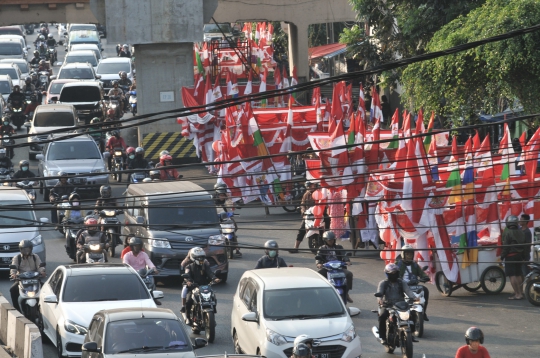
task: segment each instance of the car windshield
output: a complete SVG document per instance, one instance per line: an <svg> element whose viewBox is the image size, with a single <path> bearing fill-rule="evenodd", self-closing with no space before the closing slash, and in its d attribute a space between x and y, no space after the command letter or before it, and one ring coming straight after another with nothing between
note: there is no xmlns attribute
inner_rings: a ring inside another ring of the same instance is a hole
<svg viewBox="0 0 540 358"><path fill-rule="evenodd" d="M84 275L68 276L63 295L63 302L86 302L109 301L119 301L142 300L150 299L149 291L143 284L137 274L114 274L109 273L97 275L95 274L89 275Z"/></svg>
<svg viewBox="0 0 540 358"><path fill-rule="evenodd" d="M96 31L96 26L92 24L83 24L81 25L73 25L70 27L70 31L91 30Z"/></svg>
<svg viewBox="0 0 540 358"><path fill-rule="evenodd" d="M75 123L73 113L63 112L37 112L34 118L34 127L51 127L70 126L74 126Z"/></svg>
<svg viewBox="0 0 540 358"><path fill-rule="evenodd" d="M221 23L220 22L219 27L215 24L208 24L204 25L204 33L219 33L223 32L225 33L229 33L231 32L231 28L229 24L224 24ZM220 29L221 27L221 31Z"/></svg>
<svg viewBox="0 0 540 358"><path fill-rule="evenodd" d="M1 210L2 212L0 215L0 228L12 227L27 226L31 226L36 225L34 216L32 210L10 210L6 208ZM8 206L14 208L20 208L29 207L29 201L14 201L6 200L8 201L0 200L0 206Z"/></svg>
<svg viewBox="0 0 540 358"><path fill-rule="evenodd" d="M334 288L330 287L317 287L313 288L300 288L292 289L264 290L263 302L264 317L277 320L284 319L303 319L318 318L322 316L328 316L332 315L339 316L344 313L343 305Z"/></svg>
<svg viewBox="0 0 540 358"><path fill-rule="evenodd" d="M22 46L20 43L12 42L8 42L10 43L0 43L0 55L6 56L15 55L22 55L23 51Z"/></svg>
<svg viewBox="0 0 540 358"><path fill-rule="evenodd" d="M69 37L69 41L74 43L81 42L90 43L99 41L99 36L96 30L94 29L92 30L70 31Z"/></svg>
<svg viewBox="0 0 540 358"><path fill-rule="evenodd" d="M130 71L130 66L127 62L113 63L103 63L103 62L99 64L96 72L99 74L116 74L120 72L120 71L124 71L127 73L131 72Z"/></svg>
<svg viewBox="0 0 540 358"><path fill-rule="evenodd" d="M17 65L22 73L27 73L29 72L29 68L27 63L25 62L18 62L13 64Z"/></svg>
<svg viewBox="0 0 540 358"><path fill-rule="evenodd" d="M154 225L153 229L163 229L165 225L171 225L171 223L178 226L206 226L218 223L217 211L213 202L205 200L203 201L199 198L192 198L192 200L186 199L186 200L171 202L155 201L151 202L148 210L149 214L148 222L151 228Z"/></svg>
<svg viewBox="0 0 540 358"><path fill-rule="evenodd" d="M101 100L100 89L95 86L74 86L72 87L65 87L62 91L60 97L60 102L95 102Z"/></svg>
<svg viewBox="0 0 540 358"><path fill-rule="evenodd" d="M65 83L52 83L50 87L49 88L49 94L60 94L61 89L64 87Z"/></svg>
<svg viewBox="0 0 540 358"><path fill-rule="evenodd" d="M94 79L94 76L92 70L88 68L77 68L65 69L65 68L60 70L60 74L58 75L58 79Z"/></svg>
<svg viewBox="0 0 540 358"><path fill-rule="evenodd" d="M0 35L15 35L22 36L24 35L20 29L12 28L8 28L10 29L3 28L5 29L0 29Z"/></svg>
<svg viewBox="0 0 540 358"><path fill-rule="evenodd" d="M101 156L97 146L94 141L67 141L63 142L52 142L49 147L47 160L67 160L90 159L101 159Z"/></svg>
<svg viewBox="0 0 540 358"><path fill-rule="evenodd" d="M107 324L104 344L105 350L105 354L114 354L127 351L137 352L138 353L153 352L165 350L175 352L188 351L192 351L190 340L181 325L177 320L167 319L140 318L120 321L114 321ZM150 349L142 347L151 347Z"/></svg>
<svg viewBox="0 0 540 358"><path fill-rule="evenodd" d="M81 56L77 55L70 56L68 55L65 60L66 63L89 63L93 66L97 66L97 61L95 57L86 55Z"/></svg>
<svg viewBox="0 0 540 358"><path fill-rule="evenodd" d="M9 75L11 78L16 80L20 78L19 77L16 70L13 68L0 68L0 75Z"/></svg>
<svg viewBox="0 0 540 358"><path fill-rule="evenodd" d="M1 83L0 81L0 93L4 94L8 94L12 92L11 88L9 84L10 83L6 81L2 81Z"/></svg>

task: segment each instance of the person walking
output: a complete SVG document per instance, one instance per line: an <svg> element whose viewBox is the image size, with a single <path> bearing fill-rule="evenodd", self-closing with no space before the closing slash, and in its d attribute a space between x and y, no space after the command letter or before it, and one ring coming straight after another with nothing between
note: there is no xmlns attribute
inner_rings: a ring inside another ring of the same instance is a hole
<svg viewBox="0 0 540 358"><path fill-rule="evenodd" d="M506 227L503 233L502 239L504 248L502 249L501 260L505 260L505 274L509 277L514 293L512 296L508 297L509 300L519 300L523 299L523 289L522 262L525 239L525 235L522 230L519 229L519 221L518 217L514 215L510 215L506 220Z"/></svg>

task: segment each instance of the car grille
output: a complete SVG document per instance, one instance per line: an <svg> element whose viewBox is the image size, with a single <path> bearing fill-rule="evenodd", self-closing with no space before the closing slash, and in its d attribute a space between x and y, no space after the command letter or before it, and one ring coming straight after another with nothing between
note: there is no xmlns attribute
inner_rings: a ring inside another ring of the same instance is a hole
<svg viewBox="0 0 540 358"><path fill-rule="evenodd" d="M186 250L186 251L196 246L206 246L207 242L207 240L195 240L187 242L184 242L185 238L181 238L179 239L169 240L172 249L181 250Z"/></svg>
<svg viewBox="0 0 540 358"><path fill-rule="evenodd" d="M82 352L82 345L78 343L76 343L68 342L66 345L66 350L70 352Z"/></svg>
<svg viewBox="0 0 540 358"><path fill-rule="evenodd" d="M15 242L16 243L6 243L0 244L0 253L8 253L19 252L19 243Z"/></svg>
<svg viewBox="0 0 540 358"><path fill-rule="evenodd" d="M178 270L180 265L180 261L175 259L169 259L171 260L167 260L163 266L164 269L167 269Z"/></svg>
<svg viewBox="0 0 540 358"><path fill-rule="evenodd" d="M312 353L315 357L322 358L341 358L346 350L346 346L336 345L331 345L327 346L322 346L314 347ZM292 347L284 350L284 354L288 357L292 356L292 352L293 348Z"/></svg>

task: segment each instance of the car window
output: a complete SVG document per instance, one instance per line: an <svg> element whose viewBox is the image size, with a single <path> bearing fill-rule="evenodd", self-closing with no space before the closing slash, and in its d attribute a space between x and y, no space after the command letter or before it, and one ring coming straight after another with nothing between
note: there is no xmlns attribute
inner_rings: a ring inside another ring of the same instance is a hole
<svg viewBox="0 0 540 358"><path fill-rule="evenodd" d="M28 65L25 63L21 62L18 62L14 64L18 66L16 67L19 67L20 71L24 73L28 73L29 71Z"/></svg>
<svg viewBox="0 0 540 358"><path fill-rule="evenodd" d="M133 197L129 196L125 199L125 207L124 212L128 214L129 215L133 216Z"/></svg>
<svg viewBox="0 0 540 358"><path fill-rule="evenodd" d="M0 228L3 227L7 228L11 227L30 226L35 226L35 218L32 210L9 210L9 208L4 209L0 209L2 212L0 216ZM4 206L8 206L12 208L21 208L28 207L29 203L28 201L16 200L0 200L0 208Z"/></svg>
<svg viewBox="0 0 540 358"><path fill-rule="evenodd" d="M49 94L60 94L62 88L64 87L65 83L52 83L49 88Z"/></svg>
<svg viewBox="0 0 540 358"><path fill-rule="evenodd" d="M38 112L34 117L34 127L45 127L68 126L74 126L75 122L73 113L69 112Z"/></svg>
<svg viewBox="0 0 540 358"><path fill-rule="evenodd" d="M96 102L101 100L101 93L99 88L95 86L75 86L73 87L67 87L62 90L60 95L59 102Z"/></svg>
<svg viewBox="0 0 540 358"><path fill-rule="evenodd" d="M51 277L49 281L49 285L51 288L51 290L54 294L59 279L61 270L56 270Z"/></svg>
<svg viewBox="0 0 540 358"><path fill-rule="evenodd" d="M61 69L59 75L58 74L58 79L94 79L94 75L91 69L89 68L68 68L70 69L63 68L65 69Z"/></svg>
<svg viewBox="0 0 540 358"><path fill-rule="evenodd" d="M12 92L11 86L10 85L8 81L3 81L1 82L0 83L0 93L4 94L8 94Z"/></svg>
<svg viewBox="0 0 540 358"><path fill-rule="evenodd" d="M22 55L23 53L22 45L20 43L14 42L7 42L3 43L0 43L0 55L7 56L11 56Z"/></svg>
<svg viewBox="0 0 540 358"><path fill-rule="evenodd" d="M255 285L253 290L252 290L250 303L248 307L252 312L257 312L257 301L258 289Z"/></svg>
<svg viewBox="0 0 540 358"><path fill-rule="evenodd" d="M97 329L97 327L99 324L99 316L94 316L88 328L88 333L86 337L84 342L95 342L95 337Z"/></svg>
<svg viewBox="0 0 540 358"><path fill-rule="evenodd" d="M89 63L93 66L97 66L97 61L95 57L93 56L88 56L86 55L82 56L76 55L72 55L74 56L66 56L65 62L68 63Z"/></svg>
<svg viewBox="0 0 540 358"><path fill-rule="evenodd" d="M60 269L59 271L58 282L55 287L53 291L57 298L57 300L60 296L60 293L62 289L63 284L63 277L64 275L62 271Z"/></svg>
<svg viewBox="0 0 540 358"><path fill-rule="evenodd" d="M285 319L290 316L294 316L303 315L307 320L310 316L314 317L327 314L344 315L343 303L333 287L316 287L314 288L304 288L271 290L265 290L263 294L263 303L264 317L274 319Z"/></svg>
<svg viewBox="0 0 540 358"><path fill-rule="evenodd" d="M248 281L248 278L244 278L239 282L238 287L238 295L241 299L243 293L243 289L244 289Z"/></svg>
<svg viewBox="0 0 540 358"><path fill-rule="evenodd" d="M18 72L13 68L9 67L11 68L0 68L0 75L8 75L13 79L18 80L19 78Z"/></svg>
<svg viewBox="0 0 540 358"><path fill-rule="evenodd" d="M249 309L251 301L251 296L254 289L255 288L253 283L252 282L248 282L242 294L242 300L248 309Z"/></svg>
<svg viewBox="0 0 540 358"><path fill-rule="evenodd" d="M133 216L135 217L140 216L141 208L141 201L139 198L135 198L134 200L133 207Z"/></svg>
<svg viewBox="0 0 540 358"><path fill-rule="evenodd" d="M148 222L151 228L153 227L158 228L163 225L168 225L172 223L181 226L191 226L215 224L219 222L216 209L212 202L202 197L182 198L182 202L176 201L172 202L160 201L152 201L148 211Z"/></svg>
<svg viewBox="0 0 540 358"><path fill-rule="evenodd" d="M120 72L120 71L124 71L127 73L131 72L130 71L130 66L128 62L116 63L103 63L103 62L98 65L96 72L99 74L116 74Z"/></svg>
<svg viewBox="0 0 540 358"><path fill-rule="evenodd" d="M101 154L97 146L94 141L78 141L76 142L52 142L49 146L47 154L47 160L63 160L86 159L101 159Z"/></svg>
<svg viewBox="0 0 540 358"><path fill-rule="evenodd" d="M66 283L66 287L63 297L63 302L85 302L108 301L120 301L143 300L150 299L149 292L140 279L137 274L116 274L90 275L70 276Z"/></svg>
<svg viewBox="0 0 540 358"><path fill-rule="evenodd" d="M168 319L140 318L127 320L110 322L107 325L105 340L105 354L115 354L126 350L143 347L143 346L160 347L167 349L167 353L172 351L181 352L192 351L190 339L186 334L183 328L178 320ZM153 352L159 353L159 350Z"/></svg>
<svg viewBox="0 0 540 358"><path fill-rule="evenodd" d="M102 347L102 340L104 333L104 320L100 317L99 317L97 322L97 326L95 330L94 338L94 342L96 342L98 346L98 347Z"/></svg>

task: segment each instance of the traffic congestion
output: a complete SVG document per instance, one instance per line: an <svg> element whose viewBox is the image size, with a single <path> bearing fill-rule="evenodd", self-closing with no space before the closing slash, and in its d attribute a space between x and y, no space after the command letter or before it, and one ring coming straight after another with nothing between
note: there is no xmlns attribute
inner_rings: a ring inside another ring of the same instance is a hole
<svg viewBox="0 0 540 358"><path fill-rule="evenodd" d="M0 27L0 105L2 113L0 163L0 239L0 292L41 331L44 357L134 357L139 355L195 357L226 353L289 358L385 357L395 352L405 357L453 357L464 345L474 357L486 357L535 356L539 297L527 299L527 282L512 282L512 288L498 277L475 280L449 298L454 289L418 261L418 251L411 245L400 246L392 263L380 260L384 241L366 242L360 246L330 229L328 212L318 214L320 185L303 174L292 209L264 204L264 198L248 203L231 200L231 189L203 163L183 165L165 148L155 162L148 157L134 126L123 127L137 119L136 54L130 44L108 44L104 26L89 24L43 24L15 26L5 34ZM509 216L505 227L521 232L524 218ZM528 280L540 280L540 266L534 264ZM491 291L513 293L511 301Z"/></svg>

